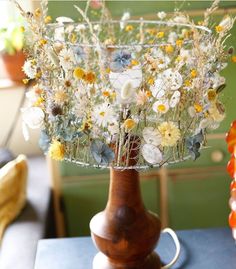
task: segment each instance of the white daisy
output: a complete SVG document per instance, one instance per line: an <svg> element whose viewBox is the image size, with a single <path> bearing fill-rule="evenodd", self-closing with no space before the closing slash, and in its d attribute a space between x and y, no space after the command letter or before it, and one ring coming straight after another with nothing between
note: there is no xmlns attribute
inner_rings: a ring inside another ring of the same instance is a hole
<svg viewBox="0 0 236 269"><path fill-rule="evenodd" d="M73 51L70 49L65 49L65 48L61 50L59 55L60 61L61 66L62 66L65 71L73 69L73 65L75 64L75 60Z"/></svg>
<svg viewBox="0 0 236 269"><path fill-rule="evenodd" d="M154 111L161 114L165 114L169 109L169 104L168 100L164 100L166 99L162 100L159 100L154 103L152 108L153 108Z"/></svg>
<svg viewBox="0 0 236 269"><path fill-rule="evenodd" d="M29 60L25 61L25 62L22 68L24 72L30 79L34 79L36 77L37 71L37 66L34 60Z"/></svg>
<svg viewBox="0 0 236 269"><path fill-rule="evenodd" d="M93 120L98 126L105 127L110 123L116 121L116 116L115 112L111 106L107 103L103 103L103 104L95 106L92 114L92 118Z"/></svg>

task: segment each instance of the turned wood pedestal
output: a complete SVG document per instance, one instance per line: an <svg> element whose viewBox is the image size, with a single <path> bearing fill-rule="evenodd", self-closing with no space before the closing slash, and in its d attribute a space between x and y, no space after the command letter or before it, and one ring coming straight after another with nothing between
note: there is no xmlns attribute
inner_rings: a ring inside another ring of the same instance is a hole
<svg viewBox="0 0 236 269"><path fill-rule="evenodd" d="M93 265L93 269L157 269L161 268L159 256L153 251L160 236L161 224L158 216L146 210L142 201L140 188L139 175L137 171L132 169L123 171L111 169L109 196L106 209L93 217L90 223L91 235L95 244L100 251L94 258Z"/></svg>

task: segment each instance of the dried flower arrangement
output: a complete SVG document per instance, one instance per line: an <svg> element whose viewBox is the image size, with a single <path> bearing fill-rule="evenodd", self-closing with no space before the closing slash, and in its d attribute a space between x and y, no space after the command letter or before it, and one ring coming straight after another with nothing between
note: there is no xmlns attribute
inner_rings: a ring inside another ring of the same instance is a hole
<svg viewBox="0 0 236 269"><path fill-rule="evenodd" d="M130 20L130 13L125 13L120 20L113 20L103 1L88 1L85 11L75 6L84 21L75 23L72 19L63 17L57 18L55 23L51 23L51 17L47 15L47 0L42 0L40 8L33 13L27 13L17 4L22 14L28 22L29 28L26 32L27 53L29 57L23 68L29 79L36 79L37 83L27 95L30 105L23 109L24 132L27 137L27 127L42 129L40 141L41 148L56 160L68 160L86 166L106 167L110 166L120 169L157 167L189 158L195 159L200 156L199 149L206 144L206 134L209 130L217 128L225 116L225 108L218 98L225 86L225 78L219 74L227 65L228 58L232 53L232 49L227 50L224 44L236 19L226 15L217 27L211 23L211 15L217 8L219 1L214 1L213 5L204 13L204 20L196 25L187 14L178 11L169 16L164 12L157 12L158 21ZM89 6L100 9L100 18L96 21L90 21L87 15Z"/></svg>

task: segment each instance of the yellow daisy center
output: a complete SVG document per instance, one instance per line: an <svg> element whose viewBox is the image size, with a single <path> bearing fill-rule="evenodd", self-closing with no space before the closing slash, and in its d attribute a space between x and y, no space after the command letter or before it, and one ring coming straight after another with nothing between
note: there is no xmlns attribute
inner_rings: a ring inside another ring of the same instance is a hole
<svg viewBox="0 0 236 269"><path fill-rule="evenodd" d="M157 110L160 112L164 112L166 110L166 106L164 104L160 104L157 106Z"/></svg>

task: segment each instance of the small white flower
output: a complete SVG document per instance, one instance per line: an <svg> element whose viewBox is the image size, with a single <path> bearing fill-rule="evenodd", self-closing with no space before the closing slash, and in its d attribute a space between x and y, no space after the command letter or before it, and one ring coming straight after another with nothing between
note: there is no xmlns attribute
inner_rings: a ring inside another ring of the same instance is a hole
<svg viewBox="0 0 236 269"><path fill-rule="evenodd" d="M162 153L159 148L158 149L155 145L149 144L144 144L142 148L142 154L144 159L149 163L154 165L155 164L159 164L163 160L163 156Z"/></svg>
<svg viewBox="0 0 236 269"><path fill-rule="evenodd" d="M181 74L177 71L173 71L172 69L168 69L166 70L157 76L157 78L155 81L154 85L150 87L151 90L154 97L159 98L161 98L163 95L164 97L165 92L169 90L173 91L177 90L182 86L183 82L183 80Z"/></svg>
<svg viewBox="0 0 236 269"><path fill-rule="evenodd" d="M167 54L165 54L162 50L158 48L157 50L153 50L153 55L155 58L155 63L158 69L163 69L167 68L169 64L171 61L171 60Z"/></svg>
<svg viewBox="0 0 236 269"><path fill-rule="evenodd" d="M108 124L113 122L116 121L116 114L112 107L107 103L103 103L103 104L95 106L92 114L92 118L95 123L99 126L103 127L107 127Z"/></svg>
<svg viewBox="0 0 236 269"><path fill-rule="evenodd" d="M56 20L57 23L62 24L66 23L70 23L74 22L74 20L68 17L66 17L60 16L62 17L57 17Z"/></svg>
<svg viewBox="0 0 236 269"><path fill-rule="evenodd" d="M28 127L32 129L36 129L41 127L43 123L44 117L45 117L44 113L42 109L38 107L31 107L23 109L22 110L22 116L23 120Z"/></svg>
<svg viewBox="0 0 236 269"><path fill-rule="evenodd" d="M171 44L175 43L176 39L177 41L178 35L175 33L177 32L170 32L170 34L168 36L168 41L167 39L168 43L173 43Z"/></svg>
<svg viewBox="0 0 236 269"><path fill-rule="evenodd" d="M25 61L25 62L22 69L23 69L24 73L31 79L34 79L36 77L37 71L37 66L33 60L29 60Z"/></svg>
<svg viewBox="0 0 236 269"><path fill-rule="evenodd" d="M62 66L65 71L70 70L72 69L74 64L75 64L75 60L73 51L70 49L65 49L65 48L61 50L59 55L60 61L61 66Z"/></svg>
<svg viewBox="0 0 236 269"><path fill-rule="evenodd" d="M121 89L125 82L130 81L132 81L132 84L134 88L138 88L140 85L142 81L142 69L140 65L138 65L130 69L127 69L127 70L120 73L114 72L110 72L109 77L112 87L117 90L121 90Z"/></svg>
<svg viewBox="0 0 236 269"><path fill-rule="evenodd" d="M220 23L219 26L223 27L223 30L226 31L230 30L232 27L234 22L234 18L233 20L230 16L226 16Z"/></svg>
<svg viewBox="0 0 236 269"><path fill-rule="evenodd" d="M153 108L154 111L161 114L165 114L169 109L169 105L168 100L164 100L166 99L162 100L159 100L154 103L152 108Z"/></svg>
<svg viewBox="0 0 236 269"><path fill-rule="evenodd" d="M187 16L181 15L176 16L173 20L176 24L177 23L184 24L188 22L188 21L186 17Z"/></svg>
<svg viewBox="0 0 236 269"><path fill-rule="evenodd" d="M171 98L169 103L171 108L173 108L179 103L180 99L180 92L179 91L175 91Z"/></svg>
<svg viewBox="0 0 236 269"><path fill-rule="evenodd" d="M80 24L76 26L75 31L78 32L86 30L86 26L84 24Z"/></svg>
<svg viewBox="0 0 236 269"><path fill-rule="evenodd" d="M120 27L122 31L124 29L126 25L126 21L130 19L130 13L129 12L125 12L122 17L120 21Z"/></svg>
<svg viewBox="0 0 236 269"><path fill-rule="evenodd" d="M161 142L162 137L158 129L151 127L145 127L142 132L143 136L144 139L147 144L151 144L157 146L158 146L162 143Z"/></svg>
<svg viewBox="0 0 236 269"><path fill-rule="evenodd" d="M157 15L159 19L163 20L167 15L164 11L160 11L162 12L158 12Z"/></svg>

